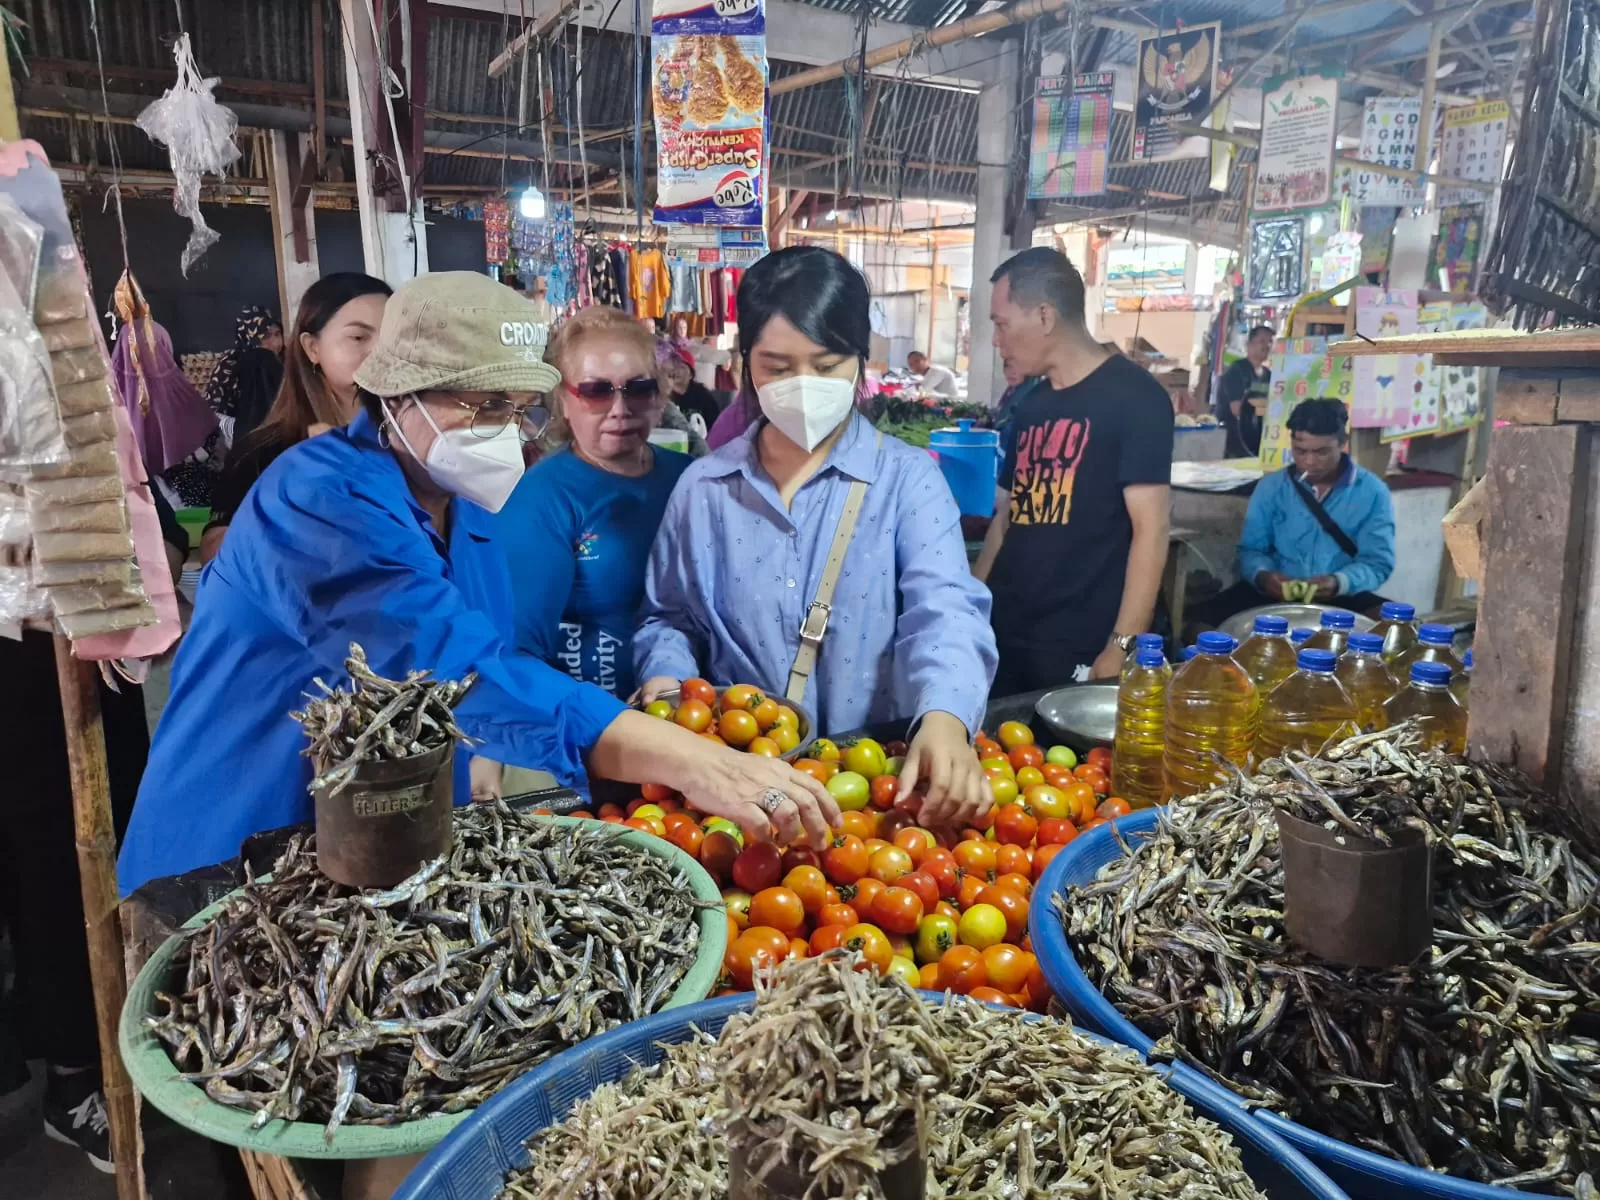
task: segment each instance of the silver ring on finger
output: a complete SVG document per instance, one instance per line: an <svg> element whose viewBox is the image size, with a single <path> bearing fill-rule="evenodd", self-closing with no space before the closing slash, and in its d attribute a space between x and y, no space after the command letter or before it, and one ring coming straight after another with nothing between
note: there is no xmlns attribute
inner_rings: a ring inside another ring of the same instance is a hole
<svg viewBox="0 0 1600 1200"><path fill-rule="evenodd" d="M775 788L768 788L764 793L759 803L764 812L770 817L788 800L787 794L782 790Z"/></svg>

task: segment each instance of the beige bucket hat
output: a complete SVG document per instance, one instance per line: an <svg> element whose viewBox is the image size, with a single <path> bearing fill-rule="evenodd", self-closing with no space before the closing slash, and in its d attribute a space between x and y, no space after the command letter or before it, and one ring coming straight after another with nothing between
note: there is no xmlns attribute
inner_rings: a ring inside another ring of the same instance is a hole
<svg viewBox="0 0 1600 1200"><path fill-rule="evenodd" d="M421 276L402 285L387 302L376 344L354 378L363 390L382 398L429 390L551 392L562 380L556 368L542 361L550 328L539 308L516 292L486 276L471 272L440 272Z"/></svg>

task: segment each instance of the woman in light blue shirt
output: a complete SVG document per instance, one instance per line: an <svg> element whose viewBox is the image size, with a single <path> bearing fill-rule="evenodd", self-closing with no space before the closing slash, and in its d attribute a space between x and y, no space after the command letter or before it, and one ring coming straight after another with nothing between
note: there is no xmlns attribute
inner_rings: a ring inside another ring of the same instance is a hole
<svg viewBox="0 0 1600 1200"><path fill-rule="evenodd" d="M915 727L901 780L904 794L925 783L924 823L945 825L978 816L993 800L969 743L982 720L996 663L987 589L970 574L955 501L932 456L876 431L854 408L871 340L866 281L844 258L818 247L794 247L770 255L746 272L738 293L744 396L758 403L763 418L726 445L688 467L669 500L646 574L644 605L633 651L646 699L697 673L722 686L747 681L782 695L801 646L801 624L826 625L818 659L800 697L824 732L907 718ZM814 604L847 498L856 482L866 486L830 610Z"/></svg>

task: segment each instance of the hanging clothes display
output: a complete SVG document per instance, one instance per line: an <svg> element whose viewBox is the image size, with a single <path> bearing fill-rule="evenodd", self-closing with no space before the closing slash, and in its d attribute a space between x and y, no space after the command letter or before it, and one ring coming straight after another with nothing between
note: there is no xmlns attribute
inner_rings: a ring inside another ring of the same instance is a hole
<svg viewBox="0 0 1600 1200"><path fill-rule="evenodd" d="M526 281L538 276L546 280L546 298L559 313L571 311L577 307L577 278L576 245L572 205L568 203L550 203L544 219L531 220L518 215L511 226L511 250L517 276Z"/></svg>
<svg viewBox="0 0 1600 1200"><path fill-rule="evenodd" d="M667 315L670 290L670 279L667 271L665 258L660 249L635 250L631 266L630 287L633 298L635 315L660 321Z"/></svg>

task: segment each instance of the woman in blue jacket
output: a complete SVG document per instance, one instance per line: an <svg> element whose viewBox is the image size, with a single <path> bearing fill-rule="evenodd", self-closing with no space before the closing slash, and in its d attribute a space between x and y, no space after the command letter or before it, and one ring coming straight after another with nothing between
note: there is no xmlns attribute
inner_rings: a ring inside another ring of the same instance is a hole
<svg viewBox="0 0 1600 1200"><path fill-rule="evenodd" d="M629 709L619 699L514 650L510 586L491 520L523 475L523 437L538 435L547 416L542 397L561 381L541 358L547 331L529 302L483 275L443 272L415 280L398 290L386 308L377 344L357 375L364 409L348 427L302 443L281 455L254 486L200 585L193 622L174 665L170 700L158 728L118 863L123 895L150 880L233 858L248 835L312 818L303 732L290 717L318 677L338 687L350 642L362 644L374 671L391 678L421 668L448 679L475 673L479 680L457 710L457 721L487 760L550 771L565 783L589 773L622 781L658 781L679 790L702 812L730 817L755 838L809 836L819 845L840 814L825 789L784 763L739 753ZM470 795L468 753L457 759L456 798Z"/></svg>

